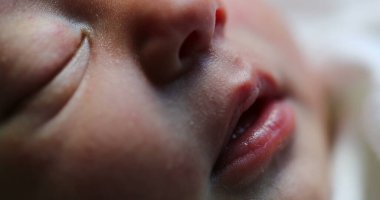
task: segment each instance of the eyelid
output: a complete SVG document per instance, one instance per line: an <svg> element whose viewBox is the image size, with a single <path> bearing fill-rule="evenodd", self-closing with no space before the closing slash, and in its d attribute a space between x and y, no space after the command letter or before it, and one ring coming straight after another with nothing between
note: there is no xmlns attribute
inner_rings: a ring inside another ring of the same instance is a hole
<svg viewBox="0 0 380 200"><path fill-rule="evenodd" d="M0 75L1 73L0 86L0 115L24 99L36 93L53 79L64 67L73 56L77 50L81 43L81 31L65 21L55 16L26 13L22 15L18 14L12 17L12 14L1 23L0 42L1 46L0 51Z"/></svg>
<svg viewBox="0 0 380 200"><path fill-rule="evenodd" d="M49 19L36 17L33 22L27 23L23 19L20 21L14 21L15 27L5 27L8 31L1 32L0 37L0 43L5 44L0 51L0 72L4 79L0 80L0 115L0 121L6 122L11 128L15 121L26 121L32 123L39 121L39 123L58 112L66 103L74 93L80 83L87 68L87 64L90 58L89 30L69 24L60 19L51 18Z"/></svg>
<svg viewBox="0 0 380 200"><path fill-rule="evenodd" d="M71 59L60 73L40 92L30 105L34 108L41 107L41 108L37 110L43 110L47 105L50 106L50 110L53 112L57 112L59 108L66 103L75 92L84 76L87 69L88 64L90 57L90 45L88 37L84 35L80 46Z"/></svg>
<svg viewBox="0 0 380 200"><path fill-rule="evenodd" d="M68 102L78 89L87 69L88 64L90 57L90 43L86 34L83 34L81 45L61 72L54 77L53 80L24 105L21 111L21 115L14 119L8 127L12 130L11 126L18 126L19 122L23 122L28 121L28 125L27 129L31 130L46 121L53 118Z"/></svg>

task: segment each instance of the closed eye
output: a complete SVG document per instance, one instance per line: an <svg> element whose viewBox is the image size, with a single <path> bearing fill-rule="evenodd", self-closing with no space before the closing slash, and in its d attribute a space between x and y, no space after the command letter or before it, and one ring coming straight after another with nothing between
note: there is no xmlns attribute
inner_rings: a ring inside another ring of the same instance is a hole
<svg viewBox="0 0 380 200"><path fill-rule="evenodd" d="M37 127L50 120L59 113L74 95L79 86L87 68L88 62L90 58L90 47L88 37L84 37L78 50L60 73L51 80L41 91L24 101L16 107L8 124L4 130L13 130L18 129L19 124L23 123L23 128L29 131Z"/></svg>
<svg viewBox="0 0 380 200"><path fill-rule="evenodd" d="M49 24L38 22L36 26L43 23L44 27L36 28L22 27L32 33L27 34L13 35L11 39L18 39L19 42L8 43L10 53L5 52L3 48L0 51L0 56L8 58L5 62L0 61L0 72L3 72L4 79L0 81L0 95L5 98L0 98L0 119L4 119L13 121L14 118L29 116L34 118L45 119L58 112L62 106L66 103L79 85L86 70L88 61L90 56L90 49L87 35L83 33L81 38L80 32L74 31L63 24L50 19ZM0 42L3 39L0 34Z"/></svg>

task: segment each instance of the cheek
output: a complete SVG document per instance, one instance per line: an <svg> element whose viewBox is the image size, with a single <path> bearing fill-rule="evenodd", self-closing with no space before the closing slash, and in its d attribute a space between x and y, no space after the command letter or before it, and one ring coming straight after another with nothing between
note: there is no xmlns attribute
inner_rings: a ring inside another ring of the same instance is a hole
<svg viewBox="0 0 380 200"><path fill-rule="evenodd" d="M329 199L330 189L330 162L328 141L326 132L327 132L326 124L324 120L318 116L312 115L310 111L303 108L298 108L298 120L297 139L296 137L293 153L293 160L286 168L287 173L280 176L279 181L279 188L284 192L280 193L290 199ZM293 188L298 188L295 190L289 188L289 182L293 182L295 184Z"/></svg>
<svg viewBox="0 0 380 200"><path fill-rule="evenodd" d="M156 196L165 197L165 199L180 199L182 195L191 197L200 195L202 178L201 165L192 163L196 160L193 154L183 150L182 148L187 148L186 145L179 145L185 141L169 140L159 135L164 134L158 130L151 130L147 133L143 130L129 130L129 132L112 132L112 130L105 132L99 129L88 134L84 134L81 138L72 137L63 149L63 154L57 166L58 180L53 181L59 183L63 182L81 190L83 195L94 193L93 188L102 188L98 193L106 193L110 195L124 196L130 198L144 199L151 198ZM155 137L152 133L158 134ZM149 190L149 194L144 192Z"/></svg>
<svg viewBox="0 0 380 200"><path fill-rule="evenodd" d="M47 131L53 134L62 143L58 150L60 156L53 168L54 173L52 177L54 183L67 184L71 188L80 188L84 195L94 195L94 193L106 193L107 195L138 199L145 198L161 197L165 199L182 199L181 196L194 197L201 193L208 177L206 169L199 155L198 148L186 138L186 134L179 131L174 127L169 125L163 117L157 99L150 95L151 91L146 90L143 83L125 83L124 87L120 82L120 77L115 77L114 72L109 74L105 72L95 74L102 74L102 78L110 81L100 81L94 76L87 81L80 97L74 100L62 114L60 120L55 121L58 125ZM102 188L94 192L93 188ZM128 85L135 85L132 90ZM94 87L97 92L92 92Z"/></svg>
<svg viewBox="0 0 380 200"><path fill-rule="evenodd" d="M70 185L74 188L79 188L83 195L94 193L93 188L102 188L98 193L117 194L120 196L132 197L140 199L151 198L154 196L164 196L168 199L174 197L189 196L198 195L201 190L204 175L201 164L196 162L197 159L185 143L175 138L165 138L164 133L160 130L144 130L140 129L128 130L130 132L120 132L109 127L106 128L100 127L90 132L83 133L73 130L64 142L65 143L60 151L60 158L53 170L56 175L52 177L54 183L64 183ZM149 191L148 195L144 191Z"/></svg>

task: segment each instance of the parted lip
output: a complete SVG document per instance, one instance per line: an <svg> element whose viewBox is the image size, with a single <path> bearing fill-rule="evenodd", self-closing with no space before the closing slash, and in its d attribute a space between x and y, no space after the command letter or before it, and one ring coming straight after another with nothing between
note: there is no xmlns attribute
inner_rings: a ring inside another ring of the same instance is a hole
<svg viewBox="0 0 380 200"><path fill-rule="evenodd" d="M279 97L282 95L281 90L273 77L268 74L260 71L255 71L257 72L252 73L251 77L246 81L242 82L240 86L236 88L233 93L237 97L237 101L233 102L231 106L235 108L235 112L232 117L230 122L230 126L228 130L224 136L223 143L226 144L230 139L233 135L236 127L239 122L239 120L246 111L252 108L252 107L257 101L261 97L275 97L275 96Z"/></svg>
<svg viewBox="0 0 380 200"><path fill-rule="evenodd" d="M278 152L291 135L294 128L294 114L292 109L286 102L286 96L273 78L268 74L260 72L256 72L248 83L239 87L236 93L240 99L234 106L236 107L236 113L232 119L230 131L225 135L223 148L221 150L213 169L214 177L228 183L234 184L240 182L244 179L251 179L259 173L256 171L262 171L270 161L274 155Z"/></svg>

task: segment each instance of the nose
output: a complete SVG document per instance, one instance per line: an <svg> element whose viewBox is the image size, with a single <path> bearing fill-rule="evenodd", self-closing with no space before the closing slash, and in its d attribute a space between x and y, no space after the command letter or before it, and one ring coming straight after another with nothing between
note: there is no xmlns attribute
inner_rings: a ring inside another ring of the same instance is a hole
<svg viewBox="0 0 380 200"><path fill-rule="evenodd" d="M144 3L140 0L142 6L136 6L142 10L137 11L135 23L136 30L135 35L135 40L138 57L142 67L150 79L156 82L166 82L174 79L199 64L200 58L207 54L215 37L222 35L225 18L225 12L219 1L213 0L164 0L148 1Z"/></svg>

